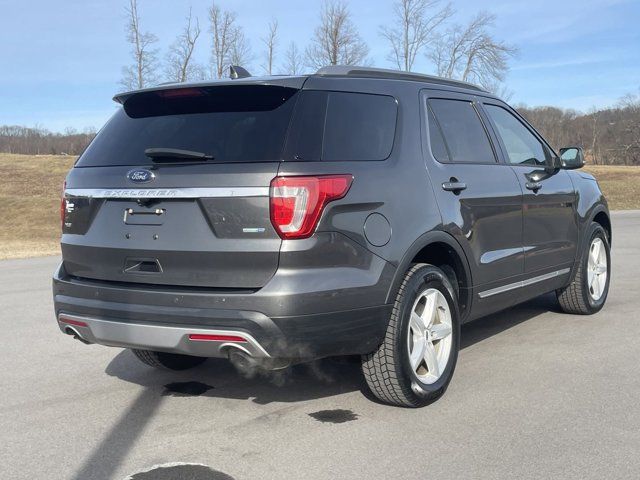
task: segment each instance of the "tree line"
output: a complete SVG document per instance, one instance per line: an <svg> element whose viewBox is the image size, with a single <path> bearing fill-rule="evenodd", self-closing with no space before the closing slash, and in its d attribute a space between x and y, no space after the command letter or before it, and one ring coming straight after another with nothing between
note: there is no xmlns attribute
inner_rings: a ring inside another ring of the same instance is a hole
<svg viewBox="0 0 640 480"><path fill-rule="evenodd" d="M511 59L517 54L517 48L495 38L493 31L495 15L481 10L466 23L456 23L453 5L440 0L393 0L392 18L378 29L388 48L387 59L399 70L412 71L419 57L428 59L437 75L478 84L507 100L511 95L503 83ZM206 26L189 10L182 29L163 56L157 47L158 37L143 28L137 0L127 0L126 15L126 38L131 47L131 63L123 68L121 83L125 89L145 88L163 82L184 82L227 77L229 65L253 66L256 57L237 15L213 1L207 12ZM597 164L640 165L640 94L629 94L613 107L600 110L593 109L587 113L553 107L529 107L522 105L517 108L556 149L574 144L585 149L588 161ZM325 0L320 7L318 21L305 47L294 41L283 47L280 40L280 23L276 17L267 21L261 38L260 67L266 75L279 74L294 75L328 65L372 65L368 45L361 35L345 0ZM81 133L69 129L63 133L53 133L41 128L29 128L14 126L0 126L0 152L32 154L80 154L96 133L90 130ZM204 42L210 53L209 64L198 63L194 54L196 47Z"/></svg>
<svg viewBox="0 0 640 480"><path fill-rule="evenodd" d="M452 5L441 0L394 0L393 5L393 16L386 24L379 27L379 33L388 45L388 59L400 70L411 71L419 55L430 60L439 76L477 83L492 91L499 91L508 69L508 60L518 52L516 48L496 39L492 33L496 16L481 10L465 24L454 22L455 11ZM222 8L215 0L208 9L207 27L204 31L199 18L194 17L190 8L182 29L163 56L157 47L158 37L143 28L137 0L128 0L126 37L131 46L131 63L123 68L121 83L125 89L144 88L162 82L181 82L226 77L229 65L251 66L255 58L251 45L235 11ZM261 41L261 69L266 75L278 74L295 75L329 65L370 65L369 47L361 35L346 2L342 0L324 0L320 7L318 21L305 48L295 41L281 47L278 18L272 18L266 24ZM204 41L210 54L209 65L199 63L194 56L196 46Z"/></svg>
<svg viewBox="0 0 640 480"><path fill-rule="evenodd" d="M564 146L579 146L584 148L588 163L606 165L640 165L640 94L625 96L615 107L601 110L592 110L585 114L572 110L548 106L538 107L517 106L517 110L544 136L557 151ZM79 155L95 136L95 131L88 129L82 132L69 129L62 133L53 133L42 128L29 128L17 126L0 126L0 153L41 154L62 154Z"/></svg>
<svg viewBox="0 0 640 480"><path fill-rule="evenodd" d="M9 126L5 125L0 127L0 153L11 153L31 155L77 155L81 153L95 136L96 132L92 129L86 129L80 132L68 127L63 133L54 133L40 127L31 128L20 126Z"/></svg>
<svg viewBox="0 0 640 480"><path fill-rule="evenodd" d="M600 110L594 109L585 114L568 109L562 109L548 106L531 108L521 105L516 108L551 144L556 150L568 146L580 146L585 150L586 158L589 163L603 165L640 165L640 93L626 95L614 107Z"/></svg>

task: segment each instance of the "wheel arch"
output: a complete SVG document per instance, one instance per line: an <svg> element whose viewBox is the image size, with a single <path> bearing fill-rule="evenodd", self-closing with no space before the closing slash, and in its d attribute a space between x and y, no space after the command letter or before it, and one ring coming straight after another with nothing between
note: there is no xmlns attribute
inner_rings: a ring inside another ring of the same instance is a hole
<svg viewBox="0 0 640 480"><path fill-rule="evenodd" d="M603 206L595 211L592 217L591 221L600 224L606 232L609 241L609 245L613 244L612 243L612 230L610 217L608 213Z"/></svg>
<svg viewBox="0 0 640 480"><path fill-rule="evenodd" d="M575 259L569 279L568 284L571 284L575 278L585 245L589 242L589 226L594 222L600 224L607 234L610 247L612 243L612 229L610 217L610 214L605 204L598 203L586 214L581 216L581 229L579 233L578 242Z"/></svg>
<svg viewBox="0 0 640 480"><path fill-rule="evenodd" d="M443 269L458 294L461 320L467 316L471 307L472 277L468 260L462 248L452 235L442 231L433 231L420 236L409 248L398 265L391 287L388 292L386 302L393 303L405 275L411 264L416 263L428 263Z"/></svg>

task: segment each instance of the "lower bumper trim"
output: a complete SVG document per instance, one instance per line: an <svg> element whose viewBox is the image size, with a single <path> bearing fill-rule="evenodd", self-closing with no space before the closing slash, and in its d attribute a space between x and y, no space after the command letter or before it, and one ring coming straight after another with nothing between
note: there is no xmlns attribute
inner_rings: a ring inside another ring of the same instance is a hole
<svg viewBox="0 0 640 480"><path fill-rule="evenodd" d="M159 351L205 357L227 357L229 350L233 348L238 349L253 357L260 358L270 358L269 354L253 336L243 331L226 330L180 326L116 322L91 317L68 314L61 312L58 316L58 326L64 333L68 328L86 342L118 347Z"/></svg>

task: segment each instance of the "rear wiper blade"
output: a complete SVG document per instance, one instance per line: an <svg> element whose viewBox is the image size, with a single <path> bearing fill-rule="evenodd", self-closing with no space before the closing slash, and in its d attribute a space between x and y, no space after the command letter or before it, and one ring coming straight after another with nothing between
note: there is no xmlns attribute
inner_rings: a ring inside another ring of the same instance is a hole
<svg viewBox="0 0 640 480"><path fill-rule="evenodd" d="M214 157L203 152L170 148L147 148L144 153L148 157L154 159L179 159L202 160L212 160Z"/></svg>

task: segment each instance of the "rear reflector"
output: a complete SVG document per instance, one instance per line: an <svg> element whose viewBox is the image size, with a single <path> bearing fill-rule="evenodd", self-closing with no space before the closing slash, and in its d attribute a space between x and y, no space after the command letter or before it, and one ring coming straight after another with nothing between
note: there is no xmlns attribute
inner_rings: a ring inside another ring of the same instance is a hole
<svg viewBox="0 0 640 480"><path fill-rule="evenodd" d="M314 233L324 208L329 202L343 198L347 193L353 180L353 175L325 175L321 176L305 176L277 177L272 180L270 192L270 211L271 221L279 236L284 239L301 239L310 237Z"/></svg>
<svg viewBox="0 0 640 480"><path fill-rule="evenodd" d="M62 323L63 323L80 327L88 327L87 323L80 321L75 320L64 317L61 317L57 320Z"/></svg>
<svg viewBox="0 0 640 480"><path fill-rule="evenodd" d="M204 341L227 342L248 342L245 338L239 336L233 335L226 335L204 334L189 334L189 340L196 341Z"/></svg>
<svg viewBox="0 0 640 480"><path fill-rule="evenodd" d="M60 211L60 215L61 227L64 228L65 217L66 209L66 205L67 203L65 195L66 187L66 179L63 184L61 198Z"/></svg>

